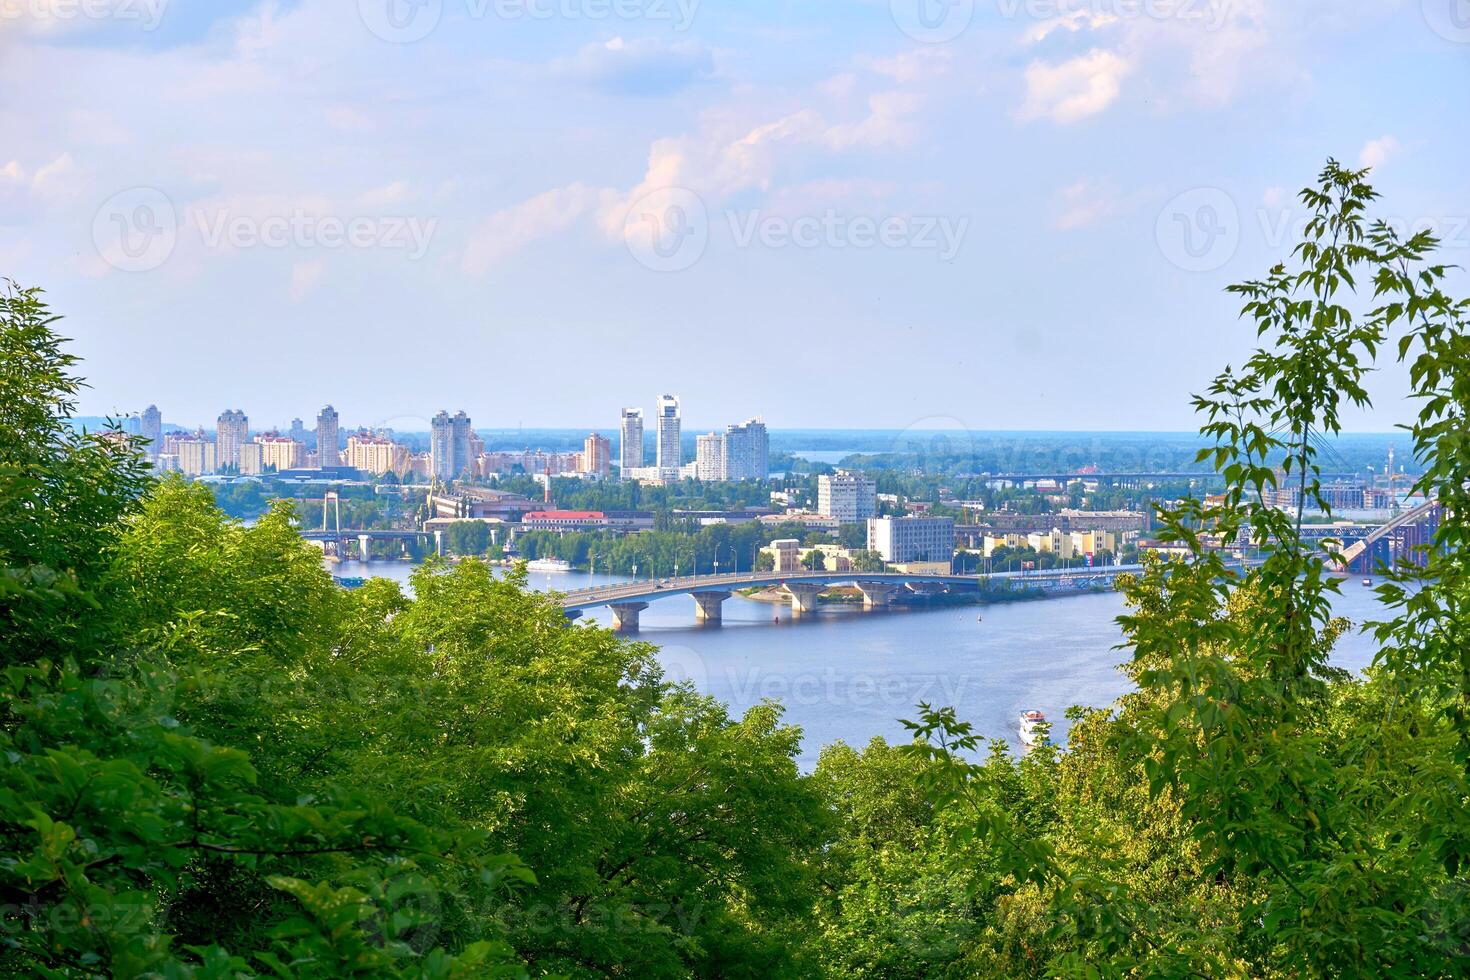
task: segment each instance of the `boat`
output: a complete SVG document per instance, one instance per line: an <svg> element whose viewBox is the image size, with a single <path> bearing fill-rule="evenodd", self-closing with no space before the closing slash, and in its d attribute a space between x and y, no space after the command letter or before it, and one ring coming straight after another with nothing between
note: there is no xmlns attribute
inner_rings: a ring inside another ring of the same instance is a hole
<svg viewBox="0 0 1470 980"><path fill-rule="evenodd" d="M572 570L571 562L556 558L539 558L527 562L527 570L534 572L566 572Z"/></svg>
<svg viewBox="0 0 1470 980"><path fill-rule="evenodd" d="M1362 584L1365 586L1372 586L1372 579L1368 577L1364 577L1362 580Z"/></svg>
<svg viewBox="0 0 1470 980"><path fill-rule="evenodd" d="M341 587L347 589L352 589L359 588L366 584L366 578L358 576L333 576L335 582Z"/></svg>
<svg viewBox="0 0 1470 980"><path fill-rule="evenodd" d="M1047 728L1048 723L1045 715L1041 710L1032 709L1020 712L1019 737L1023 743L1029 746L1034 746L1048 741Z"/></svg>

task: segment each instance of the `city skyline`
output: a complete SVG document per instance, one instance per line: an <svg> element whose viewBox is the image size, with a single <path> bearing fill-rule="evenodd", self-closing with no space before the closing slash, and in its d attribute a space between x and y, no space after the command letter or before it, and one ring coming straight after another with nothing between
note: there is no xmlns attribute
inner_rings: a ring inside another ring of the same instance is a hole
<svg viewBox="0 0 1470 980"><path fill-rule="evenodd" d="M10 138L0 164L0 258L12 278L46 288L90 380L79 409L90 416L167 404L171 419L206 421L223 401L283 424L320 398L326 371L355 379L330 396L342 416L386 424L431 400L459 401L471 417L557 427L583 426L634 392L676 383L705 402L691 426L748 415L752 406L792 427L909 428L940 418L971 429L1190 430L1188 398L1253 344L1224 285L1259 276L1288 252L1305 218L1295 196L1330 156L1373 169L1383 215L1404 227L1434 227L1456 266L1470 248L1464 102L1411 97L1466 89L1470 46L1450 0L1064 5L1022 2L942 5L954 36L905 18L906 3L851 4L840 18L797 6L755 13L699 3L658 5L666 15L497 19L495 5L417 4L435 17L419 38L392 33L370 3L227 1L212 5L121 5L158 20L68 16L59 4L29 4L0 40L0 107ZM1404 372L1388 368L1372 378L1377 413L1347 412L1347 429L1384 432L1403 419ZM485 358L504 353L532 366L483 383ZM434 356L405 325L425 325L454 357ZM921 368L912 378L890 376L895 360ZM297 70L327 60L330 74Z"/></svg>

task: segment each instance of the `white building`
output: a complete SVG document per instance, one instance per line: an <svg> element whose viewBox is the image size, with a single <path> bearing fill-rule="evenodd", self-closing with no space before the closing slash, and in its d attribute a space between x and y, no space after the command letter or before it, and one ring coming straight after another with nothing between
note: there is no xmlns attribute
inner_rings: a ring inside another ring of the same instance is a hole
<svg viewBox="0 0 1470 980"><path fill-rule="evenodd" d="M390 439L365 431L360 431L347 438L346 465L376 476L391 472L398 473L403 471L407 464L407 450Z"/></svg>
<svg viewBox="0 0 1470 980"><path fill-rule="evenodd" d="M621 413L619 459L620 474L625 478L630 478L630 471L642 468L644 464L644 422L642 408L624 407Z"/></svg>
<svg viewBox="0 0 1470 980"><path fill-rule="evenodd" d="M724 438L724 479L733 481L766 479L769 474L769 439L765 424L757 419L749 419L739 425L728 425Z"/></svg>
<svg viewBox="0 0 1470 980"><path fill-rule="evenodd" d="M682 465L680 402L677 396L665 394L659 397L657 402L656 433L656 466L659 470L677 472Z"/></svg>
<svg viewBox="0 0 1470 980"><path fill-rule="evenodd" d="M317 456L318 466L323 468L339 466L341 462L339 451L339 415L331 405L326 405L317 416L316 431Z"/></svg>
<svg viewBox="0 0 1470 980"><path fill-rule="evenodd" d="M240 447L247 441L248 427L248 419L244 412L239 410L227 410L218 417L215 444L216 466L221 469L238 467L240 462Z"/></svg>
<svg viewBox="0 0 1470 980"><path fill-rule="evenodd" d="M466 472L474 463L470 447L472 432L471 421L464 411L459 411L452 417L445 411L441 411L431 420L430 467L433 476L442 480L454 480Z"/></svg>
<svg viewBox="0 0 1470 980"><path fill-rule="evenodd" d="M198 476L215 472L217 467L216 445L207 439L202 432L194 436L182 437L176 440L173 445L178 461L178 469L183 473L190 476Z"/></svg>
<svg viewBox="0 0 1470 980"><path fill-rule="evenodd" d="M841 471L832 475L821 475L818 479L818 512L836 519L843 523L855 523L864 522L876 516L876 482L867 476L846 471Z"/></svg>
<svg viewBox="0 0 1470 980"><path fill-rule="evenodd" d="M726 444L724 436L713 432L696 437L696 446L695 475L697 479L708 481L721 481L726 479Z"/></svg>
<svg viewBox="0 0 1470 980"><path fill-rule="evenodd" d="M924 562L950 562L953 557L955 542L954 519L933 517L885 517L868 519L868 549L879 553L886 562L897 563Z"/></svg>

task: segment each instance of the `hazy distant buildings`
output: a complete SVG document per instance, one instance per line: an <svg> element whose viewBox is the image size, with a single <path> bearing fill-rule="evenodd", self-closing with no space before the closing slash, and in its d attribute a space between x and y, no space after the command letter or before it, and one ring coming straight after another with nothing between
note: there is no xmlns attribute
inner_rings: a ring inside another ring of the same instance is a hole
<svg viewBox="0 0 1470 980"><path fill-rule="evenodd" d="M275 431L256 436L255 442L260 448L260 465L263 472L276 472L295 469L304 465L305 449L303 444Z"/></svg>
<svg viewBox="0 0 1470 980"><path fill-rule="evenodd" d="M725 479L725 437L715 432L697 436L696 444L695 475L697 479L705 481L721 481Z"/></svg>
<svg viewBox="0 0 1470 980"><path fill-rule="evenodd" d="M769 440L765 423L756 419L751 419L737 425L729 425L724 436L722 479L731 481L754 480L765 480L769 474Z"/></svg>
<svg viewBox="0 0 1470 980"><path fill-rule="evenodd" d="M680 403L677 396L665 394L659 397L657 402L656 429L656 456L655 465L661 472L677 472L682 464L681 429Z"/></svg>
<svg viewBox="0 0 1470 980"><path fill-rule="evenodd" d="M149 457L155 457L163 451L162 436L162 418L160 410L154 405L150 404L143 412L140 419L140 437L145 442L144 451Z"/></svg>
<svg viewBox="0 0 1470 980"><path fill-rule="evenodd" d="M248 419L244 412L239 410L226 410L217 419L215 447L216 466L220 469L237 469L240 462L240 447L247 441L248 429Z"/></svg>
<svg viewBox="0 0 1470 980"><path fill-rule="evenodd" d="M317 466L324 468L340 466L339 443L339 417L337 411L330 405L326 405L318 415L316 425Z"/></svg>
<svg viewBox="0 0 1470 980"><path fill-rule="evenodd" d="M240 456L239 471L240 475L256 476L261 474L264 468L262 448L258 442L248 442L241 445L240 450Z"/></svg>
<svg viewBox="0 0 1470 980"><path fill-rule="evenodd" d="M606 478L610 471L610 457L611 445L608 439L594 432L589 434L584 441L581 464L581 472Z"/></svg>
<svg viewBox="0 0 1470 980"><path fill-rule="evenodd" d="M201 430L193 434L179 436L170 447L177 459L179 471L186 475L197 476L213 473L217 467L216 445L207 438L204 432Z"/></svg>
<svg viewBox="0 0 1470 980"><path fill-rule="evenodd" d="M287 433L291 438L303 443L305 445L311 445L310 437L313 433L306 429L301 418L293 418L290 428Z"/></svg>
<svg viewBox="0 0 1470 980"><path fill-rule="evenodd" d="M431 421L430 456L430 469L433 477L447 481L456 479L468 470L474 462L470 454L470 443L472 432L471 419L461 410L452 417L442 410Z"/></svg>
<svg viewBox="0 0 1470 980"><path fill-rule="evenodd" d="M364 430L351 435L347 440L346 465L374 476L380 476L389 472L402 473L407 467L408 450L390 439Z"/></svg>
<svg viewBox="0 0 1470 980"><path fill-rule="evenodd" d="M818 476L818 513L838 519L841 523L854 523L863 522L876 516L876 485L875 480L860 474L840 470L837 474Z"/></svg>
<svg viewBox="0 0 1470 980"><path fill-rule="evenodd" d="M955 543L955 527L953 519L932 517L885 517L868 519L868 549L879 553L887 563L943 563L947 566L952 561Z"/></svg>
<svg viewBox="0 0 1470 980"><path fill-rule="evenodd" d="M641 468L644 460L644 431L643 412L641 408L623 408L621 415L619 457L619 465L620 473L624 478L628 478L631 470Z"/></svg>

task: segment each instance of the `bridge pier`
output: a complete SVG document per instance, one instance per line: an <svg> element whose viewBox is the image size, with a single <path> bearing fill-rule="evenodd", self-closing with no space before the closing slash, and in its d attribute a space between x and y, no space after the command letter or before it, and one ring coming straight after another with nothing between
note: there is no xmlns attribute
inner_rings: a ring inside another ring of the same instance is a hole
<svg viewBox="0 0 1470 980"><path fill-rule="evenodd" d="M713 590L690 593L696 603L696 621L704 623L722 623L722 602L731 596L730 591Z"/></svg>
<svg viewBox="0 0 1470 980"><path fill-rule="evenodd" d="M360 555L360 559L365 562L369 560L370 556L370 535L366 534L358 534L358 540Z"/></svg>
<svg viewBox="0 0 1470 980"><path fill-rule="evenodd" d="M628 602L616 603L609 606L613 614L613 629L620 632L637 632L639 628L639 614L650 605L646 602Z"/></svg>
<svg viewBox="0 0 1470 980"><path fill-rule="evenodd" d="M863 596L863 604L865 609L870 609L886 607L890 604L892 593L892 587L885 582L861 581L854 583Z"/></svg>
<svg viewBox="0 0 1470 980"><path fill-rule="evenodd" d="M798 615L812 613L817 610L817 597L825 589L824 585L819 584L795 582L785 582L783 588L791 598L791 605L793 613Z"/></svg>

